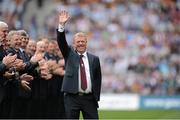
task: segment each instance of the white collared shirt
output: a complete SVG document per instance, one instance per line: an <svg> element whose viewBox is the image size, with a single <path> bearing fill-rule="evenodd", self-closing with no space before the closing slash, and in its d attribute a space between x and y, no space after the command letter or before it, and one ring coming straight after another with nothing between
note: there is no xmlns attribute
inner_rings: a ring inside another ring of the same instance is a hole
<svg viewBox="0 0 180 120"><path fill-rule="evenodd" d="M86 93L91 93L92 91L92 86L90 74L89 63L87 55L87 52L85 52L81 55L83 55L82 59L84 63L86 76L87 84L87 88L84 92L84 90L82 90L81 86L81 82L80 75L81 77L80 72L80 66L79 69L79 79L78 77L79 83L79 92ZM79 55L81 54L79 53L78 53Z"/></svg>
<svg viewBox="0 0 180 120"><path fill-rule="evenodd" d="M22 48L19 48L19 49L21 52L26 51Z"/></svg>

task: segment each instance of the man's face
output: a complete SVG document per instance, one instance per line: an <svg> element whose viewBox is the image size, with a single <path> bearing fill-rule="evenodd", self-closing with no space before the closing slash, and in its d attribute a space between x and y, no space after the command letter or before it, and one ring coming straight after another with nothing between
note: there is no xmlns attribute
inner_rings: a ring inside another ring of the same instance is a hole
<svg viewBox="0 0 180 120"><path fill-rule="evenodd" d="M36 49L36 42L32 41L29 41L26 48L26 52L27 52L32 55L35 53Z"/></svg>
<svg viewBox="0 0 180 120"><path fill-rule="evenodd" d="M8 27L3 27L1 28L0 29L0 37L1 41L0 42L7 42L5 41L8 33Z"/></svg>
<svg viewBox="0 0 180 120"><path fill-rule="evenodd" d="M37 52L40 53L44 53L46 48L46 44L45 43L41 41L41 42L37 44L36 49Z"/></svg>
<svg viewBox="0 0 180 120"><path fill-rule="evenodd" d="M76 36L75 34L74 41L74 46L77 51L78 52L82 54L86 51L87 45L87 37L84 35L78 35Z"/></svg>
<svg viewBox="0 0 180 120"><path fill-rule="evenodd" d="M25 49L29 41L29 38L24 36L21 36L21 48Z"/></svg>
<svg viewBox="0 0 180 120"><path fill-rule="evenodd" d="M51 43L49 43L48 47L48 51L49 53L53 53L54 52L56 47L55 44Z"/></svg>
<svg viewBox="0 0 180 120"><path fill-rule="evenodd" d="M14 34L16 35L13 35L10 42L11 42L10 45L11 43L11 47L13 47L17 49L20 48L21 42L20 35Z"/></svg>

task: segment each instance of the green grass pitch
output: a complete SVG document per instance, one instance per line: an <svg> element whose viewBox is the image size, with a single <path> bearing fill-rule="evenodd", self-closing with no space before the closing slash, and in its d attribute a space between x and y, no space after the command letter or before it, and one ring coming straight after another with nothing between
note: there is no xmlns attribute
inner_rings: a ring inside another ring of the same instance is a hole
<svg viewBox="0 0 180 120"><path fill-rule="evenodd" d="M99 118L102 119L124 119L122 120L129 119L156 119L160 120L169 119L180 119L180 110L145 110L129 111L105 111L99 110Z"/></svg>

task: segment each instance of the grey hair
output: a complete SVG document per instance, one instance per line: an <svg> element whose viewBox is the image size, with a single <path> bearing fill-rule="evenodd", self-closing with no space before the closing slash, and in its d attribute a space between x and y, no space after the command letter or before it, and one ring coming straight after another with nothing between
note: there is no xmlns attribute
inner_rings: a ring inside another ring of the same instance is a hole
<svg viewBox="0 0 180 120"><path fill-rule="evenodd" d="M25 30L18 30L17 32L22 36L26 37L30 37L29 36Z"/></svg>
<svg viewBox="0 0 180 120"><path fill-rule="evenodd" d="M19 35L19 32L15 30L12 30L8 33L7 38L7 39L11 41L12 37L12 36L17 35Z"/></svg>
<svg viewBox="0 0 180 120"><path fill-rule="evenodd" d="M86 33L82 32L79 32L75 34L74 37L74 38L79 37L87 37Z"/></svg>
<svg viewBox="0 0 180 120"><path fill-rule="evenodd" d="M0 21L0 28L7 27L8 27L7 23L6 23L2 21Z"/></svg>

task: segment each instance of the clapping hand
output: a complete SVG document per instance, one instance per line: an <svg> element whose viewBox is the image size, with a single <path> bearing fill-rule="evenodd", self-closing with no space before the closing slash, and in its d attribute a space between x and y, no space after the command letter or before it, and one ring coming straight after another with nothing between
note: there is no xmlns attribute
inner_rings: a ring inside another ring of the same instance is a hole
<svg viewBox="0 0 180 120"><path fill-rule="evenodd" d="M38 62L42 60L44 55L45 54L38 54L40 53L36 54L33 56L32 57L30 61L36 63L34 62Z"/></svg>
<svg viewBox="0 0 180 120"><path fill-rule="evenodd" d="M50 80L52 78L52 74L50 74L50 73L47 62L44 62L40 64L39 69L40 67L40 72L41 78L45 79L46 80Z"/></svg>
<svg viewBox="0 0 180 120"><path fill-rule="evenodd" d="M25 81L26 80L21 80L21 85L23 89L27 91L31 91L31 88L27 85L29 85L29 82Z"/></svg>
<svg viewBox="0 0 180 120"><path fill-rule="evenodd" d="M13 62L15 69L16 67L17 72L18 71L24 70L24 69L26 65L23 61L24 60L18 59L16 59L14 63Z"/></svg>
<svg viewBox="0 0 180 120"><path fill-rule="evenodd" d="M33 80L33 77L31 75L27 75L27 73L24 73L26 74L22 74L20 77L21 83L22 88L27 91L31 91L31 88L27 85L29 85L29 82L27 82Z"/></svg>
<svg viewBox="0 0 180 120"><path fill-rule="evenodd" d="M3 58L2 63L5 64L7 68L13 67L12 66L17 58L17 55L11 55L11 53L9 54Z"/></svg>
<svg viewBox="0 0 180 120"><path fill-rule="evenodd" d="M26 73L24 75L23 73L20 77L20 80L28 81L32 81L33 80L33 76L29 75Z"/></svg>

